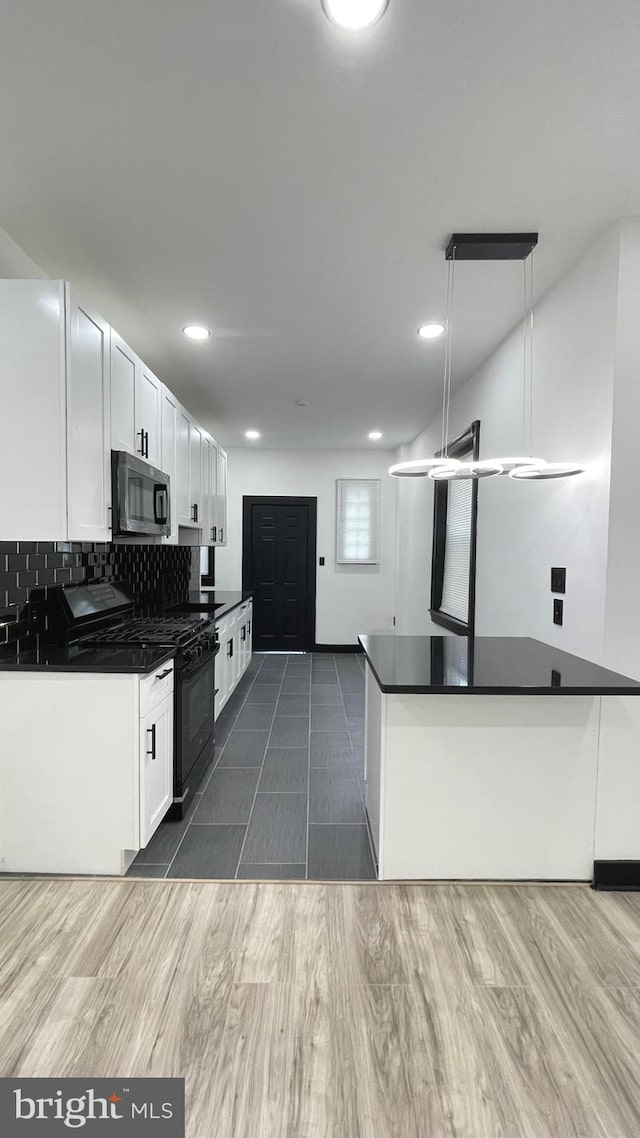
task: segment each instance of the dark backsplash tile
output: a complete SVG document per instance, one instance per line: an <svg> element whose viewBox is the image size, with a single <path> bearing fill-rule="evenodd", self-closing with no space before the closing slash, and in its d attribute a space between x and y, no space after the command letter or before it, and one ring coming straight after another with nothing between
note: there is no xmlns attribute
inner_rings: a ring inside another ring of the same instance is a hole
<svg viewBox="0 0 640 1138"><path fill-rule="evenodd" d="M144 613L179 603L200 586L200 547L108 544L102 543L0 542L0 645L19 639L27 633L30 601L43 601L49 589L97 580L125 581L131 586L138 611Z"/></svg>

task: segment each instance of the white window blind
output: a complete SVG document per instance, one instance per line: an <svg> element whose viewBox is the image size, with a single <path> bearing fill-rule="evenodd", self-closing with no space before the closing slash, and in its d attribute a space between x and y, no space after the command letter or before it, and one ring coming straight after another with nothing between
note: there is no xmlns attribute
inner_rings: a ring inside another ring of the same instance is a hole
<svg viewBox="0 0 640 1138"><path fill-rule="evenodd" d="M336 511L336 560L338 564L379 564L381 480L348 479L338 479L336 483L337 488Z"/></svg>
<svg viewBox="0 0 640 1138"><path fill-rule="evenodd" d="M448 493L442 600L440 609L445 614L467 624L468 616L472 519L473 479L457 481L453 480L448 483Z"/></svg>

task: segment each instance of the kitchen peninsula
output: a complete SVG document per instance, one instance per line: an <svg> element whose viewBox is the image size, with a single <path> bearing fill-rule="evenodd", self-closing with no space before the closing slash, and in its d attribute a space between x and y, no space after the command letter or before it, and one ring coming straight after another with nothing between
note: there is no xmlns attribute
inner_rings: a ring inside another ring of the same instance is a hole
<svg viewBox="0 0 640 1138"><path fill-rule="evenodd" d="M381 879L591 880L595 861L611 846L611 789L616 761L626 752L640 753L639 704L626 698L640 695L640 683L530 638L364 635L359 637L366 659L365 779L367 811Z"/></svg>

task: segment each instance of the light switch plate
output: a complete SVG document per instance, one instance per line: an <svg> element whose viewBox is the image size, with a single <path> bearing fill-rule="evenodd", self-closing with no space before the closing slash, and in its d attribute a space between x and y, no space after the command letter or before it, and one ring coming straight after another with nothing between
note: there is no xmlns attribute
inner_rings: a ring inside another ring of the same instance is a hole
<svg viewBox="0 0 640 1138"><path fill-rule="evenodd" d="M551 570L551 592L556 593L565 594L566 590L566 568L552 567Z"/></svg>

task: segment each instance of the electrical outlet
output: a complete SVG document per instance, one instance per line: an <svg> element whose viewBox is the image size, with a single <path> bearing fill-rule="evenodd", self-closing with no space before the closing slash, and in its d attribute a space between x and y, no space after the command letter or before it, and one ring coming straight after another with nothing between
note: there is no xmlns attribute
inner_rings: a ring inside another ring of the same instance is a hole
<svg viewBox="0 0 640 1138"><path fill-rule="evenodd" d="M320 556L319 560L319 564L321 567L325 565L325 558L324 556Z"/></svg>
<svg viewBox="0 0 640 1138"><path fill-rule="evenodd" d="M396 617L394 616L393 615L392 622L393 627L396 627Z"/></svg>
<svg viewBox="0 0 640 1138"><path fill-rule="evenodd" d="M553 623L559 626L563 626L563 600L559 599L554 599L553 606Z"/></svg>

